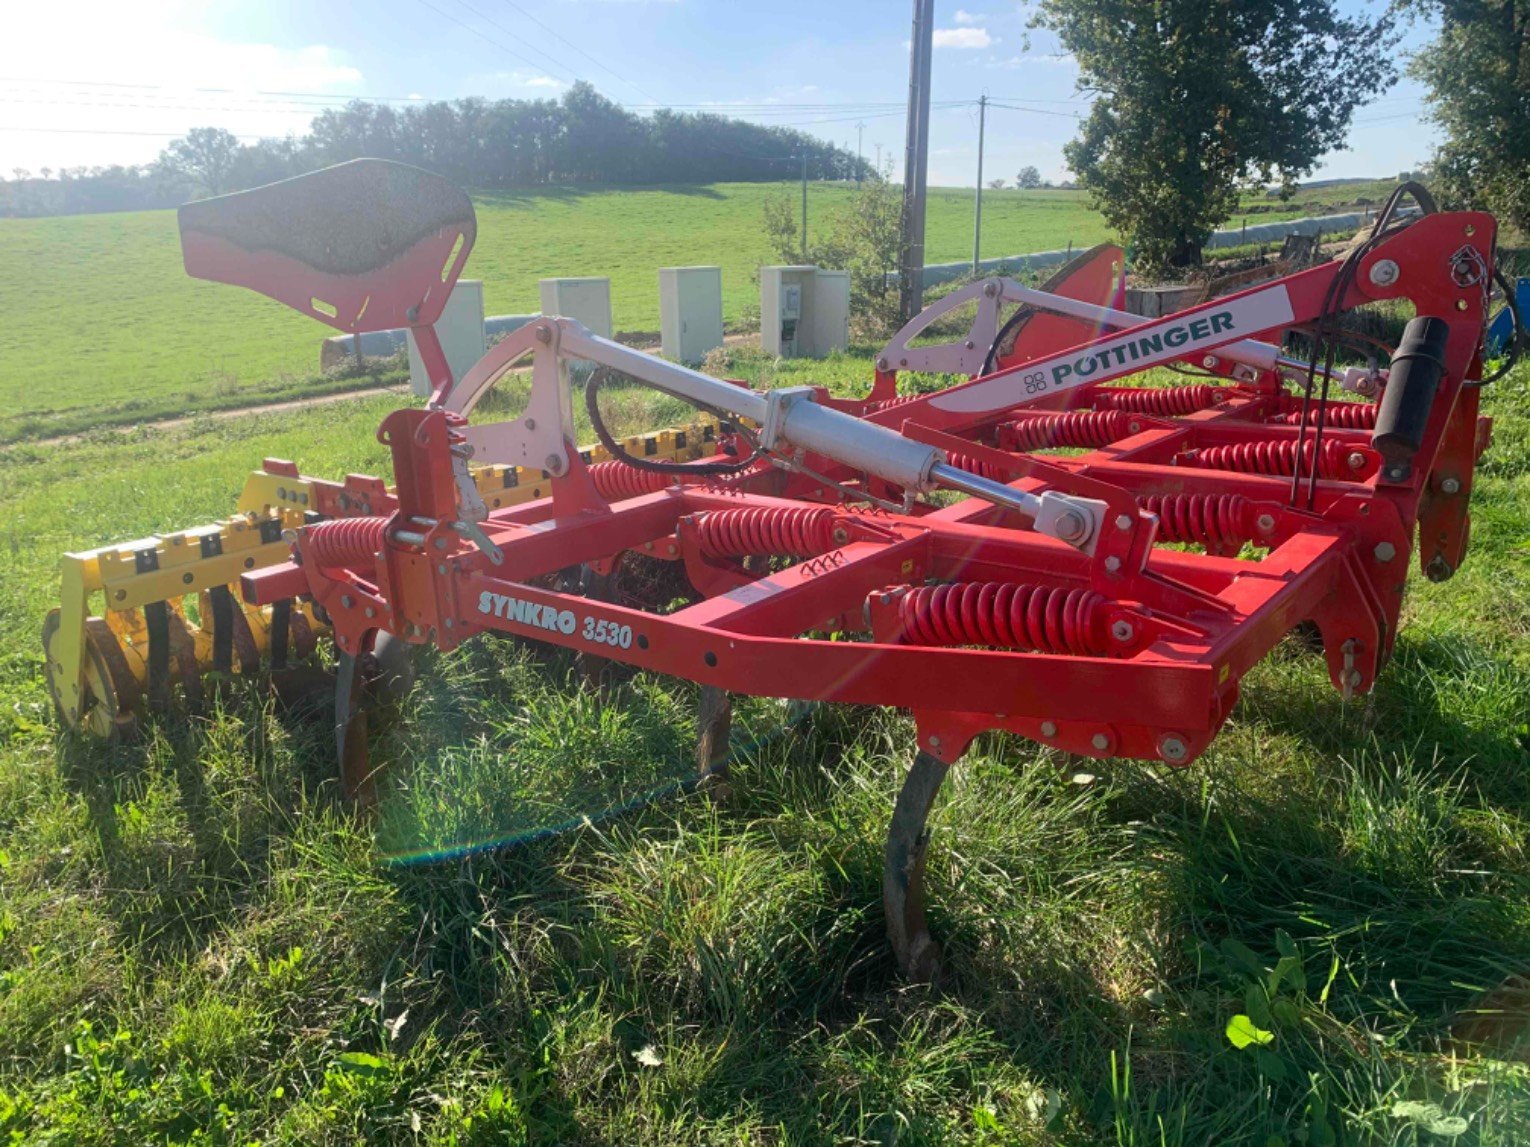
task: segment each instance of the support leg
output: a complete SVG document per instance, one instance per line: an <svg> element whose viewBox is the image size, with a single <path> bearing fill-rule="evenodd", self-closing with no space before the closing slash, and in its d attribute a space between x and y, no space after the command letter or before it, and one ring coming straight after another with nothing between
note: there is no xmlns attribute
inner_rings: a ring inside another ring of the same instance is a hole
<svg viewBox="0 0 1530 1147"><path fill-rule="evenodd" d="M927 820L937 794L950 766L936 757L922 751L917 754L896 803L884 853L884 904L889 938L904 976L915 982L938 983L941 976L941 950L928 931L924 909L924 882L926 854L929 840Z"/></svg>

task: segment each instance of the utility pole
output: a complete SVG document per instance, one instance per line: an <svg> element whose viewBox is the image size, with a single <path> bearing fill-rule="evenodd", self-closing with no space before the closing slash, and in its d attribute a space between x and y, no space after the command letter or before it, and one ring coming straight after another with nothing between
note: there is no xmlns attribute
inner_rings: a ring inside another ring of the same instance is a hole
<svg viewBox="0 0 1530 1147"><path fill-rule="evenodd" d="M975 204L973 263L972 267L974 275L980 274L980 256L982 213L984 145L985 134L987 97L985 92L980 98L979 105L980 114Z"/></svg>
<svg viewBox="0 0 1530 1147"><path fill-rule="evenodd" d="M802 257L805 263L808 258L808 185L807 181L808 169L808 155L805 149L802 155L801 190L801 224L802 234L801 241Z"/></svg>
<svg viewBox="0 0 1530 1147"><path fill-rule="evenodd" d="M857 123L857 153L856 184L859 189L862 181L863 153L863 136L865 124L862 121Z"/></svg>
<svg viewBox="0 0 1530 1147"><path fill-rule="evenodd" d="M874 145L876 152L876 168L879 175L881 171L881 166L880 159L882 147L880 143Z"/></svg>
<svg viewBox="0 0 1530 1147"><path fill-rule="evenodd" d="M933 19L933 0L914 0L905 162L900 263L900 315L903 322L909 322L922 308L924 247Z"/></svg>

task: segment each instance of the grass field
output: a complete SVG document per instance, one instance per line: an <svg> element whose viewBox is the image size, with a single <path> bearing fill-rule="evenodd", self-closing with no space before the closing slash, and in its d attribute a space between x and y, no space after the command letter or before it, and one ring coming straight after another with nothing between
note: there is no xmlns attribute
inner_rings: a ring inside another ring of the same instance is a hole
<svg viewBox="0 0 1530 1147"><path fill-rule="evenodd" d="M934 820L932 912L955 979L944 997L900 984L881 931L881 839L912 741L899 715L829 707L793 727L779 702L740 702L732 798L676 797L531 840L599 792L615 803L685 771L694 701L687 687L640 677L597 706L564 659L501 642L439 658L374 753L392 768L376 822L356 821L338 801L327 726L274 714L255 689L233 689L212 716L153 725L144 743L109 750L58 736L48 711L35 635L57 592L57 553L226 514L250 465L272 453L328 476L383 466L373 427L392 402L360 399L291 419L254 417L45 449L20 444L1 456L0 637L0 1135L19 1143L450 1143L1521 1144L1530 1141L1530 1043L1528 987L1530 898L1530 366L1486 395L1498 425L1474 495L1473 555L1454 581L1435 586L1414 575L1397 653L1371 697L1343 703L1314 657L1292 642L1246 678L1240 704L1214 748L1184 772L1118 761L1079 767L1017 738L984 737L956 771ZM870 362L849 355L824 364L789 364L769 381L863 383ZM1502 1006L1504 1047L1469 1048L1452 1041L1462 1013ZM1237 1014L1260 1016L1270 1042L1238 1049L1225 1032ZM510 838L522 843L456 860L433 859L446 845ZM748 359L736 368L755 377L776 369Z"/></svg>
<svg viewBox="0 0 1530 1147"><path fill-rule="evenodd" d="M356 385L332 379L315 385L319 340L331 330L250 292L187 278L182 269L173 211L0 221L0 314L0 444L108 425L246 405ZM758 300L754 270L769 259L761 225L763 200L779 187L752 183L683 188L555 190L478 197L479 240L465 275L485 280L488 313L522 313L539 309L537 280L545 276L610 275L616 326L622 330L653 331L659 327L657 269L665 265L716 264L724 268L725 316L733 321ZM985 194L984 253L1000 255L1099 242L1109 233L1078 191L1008 191ZM926 256L931 263L971 257L972 195L969 190L935 189L930 193ZM851 192L842 186L814 184L810 193L810 218L819 221ZM1341 187L1251 222L1302 214L1352 193Z"/></svg>

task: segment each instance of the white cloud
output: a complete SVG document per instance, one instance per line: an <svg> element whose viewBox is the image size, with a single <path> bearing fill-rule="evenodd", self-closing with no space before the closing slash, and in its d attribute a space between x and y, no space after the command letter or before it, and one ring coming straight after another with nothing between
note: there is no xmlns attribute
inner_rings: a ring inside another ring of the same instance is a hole
<svg viewBox="0 0 1530 1147"><path fill-rule="evenodd" d="M934 29L933 34L933 44L935 48L981 49L987 48L998 42L983 27L960 27L948 29Z"/></svg>
<svg viewBox="0 0 1530 1147"><path fill-rule="evenodd" d="M971 13L963 9L958 9L954 15L955 24L967 26L975 25L984 20L985 16Z"/></svg>

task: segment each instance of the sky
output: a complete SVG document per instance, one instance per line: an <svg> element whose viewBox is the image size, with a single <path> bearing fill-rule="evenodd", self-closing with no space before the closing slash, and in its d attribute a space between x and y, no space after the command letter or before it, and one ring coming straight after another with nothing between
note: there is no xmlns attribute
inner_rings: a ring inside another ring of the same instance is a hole
<svg viewBox="0 0 1530 1147"><path fill-rule="evenodd" d="M217 125L246 138L302 132L316 111L357 98L553 97L580 77L639 114L660 106L715 111L762 123L790 125L882 160L901 179L912 4L891 0L326 0L57 0L51 3L17 1L0 14L0 173L151 161L170 139L197 125ZM929 173L932 186L972 186L976 173L979 96L990 96L984 179L1009 178L1029 164L1056 182L1068 178L1061 152L1090 101L1076 90L1077 68L1047 33L1027 33L1028 7L1013 0L937 0ZM1327 154L1311 178L1391 175L1418 166L1431 152L1436 131L1422 120L1422 88L1406 78L1357 115L1346 149ZM1422 28L1410 33L1404 48L1418 49L1429 36ZM1354 11L1363 0L1341 0Z"/></svg>

